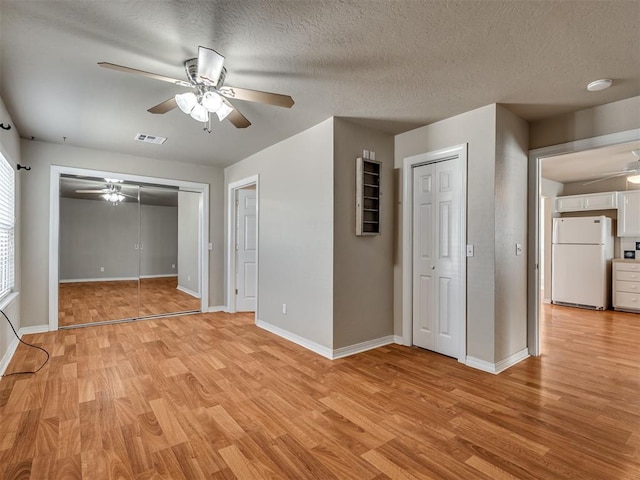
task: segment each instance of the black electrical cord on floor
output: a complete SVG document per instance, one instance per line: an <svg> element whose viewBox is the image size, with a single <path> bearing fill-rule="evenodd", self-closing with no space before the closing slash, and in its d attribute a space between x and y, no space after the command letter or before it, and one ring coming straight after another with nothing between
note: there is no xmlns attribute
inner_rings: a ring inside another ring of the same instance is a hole
<svg viewBox="0 0 640 480"><path fill-rule="evenodd" d="M13 375L28 374L34 374L41 370L48 362L50 357L49 352L43 348L35 345L30 344L22 340L17 333L14 327L9 318L4 311L0 309L0 313L5 317L19 342L23 343L23 344L36 349L42 350L47 356L47 357L43 364L37 369L33 371L27 371L15 372L7 374L2 375L2 377L5 377Z"/></svg>

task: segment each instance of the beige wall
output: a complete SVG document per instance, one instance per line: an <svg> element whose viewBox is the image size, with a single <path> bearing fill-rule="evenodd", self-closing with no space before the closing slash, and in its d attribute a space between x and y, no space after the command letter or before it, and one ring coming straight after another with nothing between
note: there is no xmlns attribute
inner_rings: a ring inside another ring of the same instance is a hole
<svg viewBox="0 0 640 480"><path fill-rule="evenodd" d="M225 169L225 190L229 184L259 174L259 245L258 302L257 311L258 319L293 334L327 348L333 347L333 147L333 119L329 119L317 125L251 156ZM282 314L282 304L287 304L287 314Z"/></svg>
<svg viewBox="0 0 640 480"><path fill-rule="evenodd" d="M498 104L496 111L496 158L495 191L495 359L496 363L527 347L527 187L528 123ZM522 255L516 256L516 243L522 244L523 249Z"/></svg>
<svg viewBox="0 0 640 480"><path fill-rule="evenodd" d="M208 183L210 187L209 224L209 240L214 246L209 259L209 306L223 305L223 171L216 167L130 156L114 153L36 141L21 140L22 160L33 169L23 175L21 202L23 214L22 260L24 284L30 286L22 293L23 326L43 325L48 323L48 300L49 226L50 207L49 200L50 166L57 165L180 180Z"/></svg>
<svg viewBox="0 0 640 480"><path fill-rule="evenodd" d="M640 128L640 96L638 96L607 104L541 120L531 123L529 132L530 140L529 148L534 149L619 132Z"/></svg>
<svg viewBox="0 0 640 480"><path fill-rule="evenodd" d="M18 133L1 98L0 99L0 121L4 126L11 125L11 130L0 129L0 152L15 169L17 163L22 163ZM20 232L21 218L20 194L21 188L21 178L26 172L22 170L16 173L15 179L16 193L15 205L16 211L15 250L15 291L21 292L21 263L20 259L21 247L21 236ZM2 373L3 361L9 359L5 357L12 342L16 341L13 332L4 317L0 317L0 373ZM3 307L4 312L11 320L17 331L23 327L20 304L20 297Z"/></svg>
<svg viewBox="0 0 640 480"><path fill-rule="evenodd" d="M388 336L393 334L393 237L394 233L393 204L393 136L337 118L334 124L334 195L333 316L333 349L343 347ZM356 158L362 156L363 149L375 152L377 161L382 161L381 184L381 236L355 236Z"/></svg>
<svg viewBox="0 0 640 480"><path fill-rule="evenodd" d="M396 248L394 255L394 333L403 336L402 323L402 212L400 202L402 195L402 162L406 157L466 143L468 144L467 231L467 243L475 245L475 256L467 259L467 355L489 362L495 362L495 216L495 197L496 105L490 105L396 136L395 143L395 168L399 170L396 199L398 207L395 213L398 222Z"/></svg>

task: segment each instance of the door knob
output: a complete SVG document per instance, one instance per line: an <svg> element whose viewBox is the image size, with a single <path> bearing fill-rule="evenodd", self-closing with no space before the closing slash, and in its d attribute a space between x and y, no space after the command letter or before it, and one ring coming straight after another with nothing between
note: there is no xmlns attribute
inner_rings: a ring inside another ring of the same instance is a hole
<svg viewBox="0 0 640 480"><path fill-rule="evenodd" d="M431 266L431 269L434 270L435 270L435 266Z"/></svg>

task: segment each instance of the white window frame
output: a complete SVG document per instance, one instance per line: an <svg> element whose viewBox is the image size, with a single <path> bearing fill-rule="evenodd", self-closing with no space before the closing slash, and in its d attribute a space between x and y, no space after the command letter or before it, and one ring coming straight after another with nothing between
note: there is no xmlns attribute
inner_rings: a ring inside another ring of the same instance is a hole
<svg viewBox="0 0 640 480"><path fill-rule="evenodd" d="M0 152L0 300L2 300L14 291L15 287L15 226L16 222L15 205L16 179L15 171L8 159Z"/></svg>

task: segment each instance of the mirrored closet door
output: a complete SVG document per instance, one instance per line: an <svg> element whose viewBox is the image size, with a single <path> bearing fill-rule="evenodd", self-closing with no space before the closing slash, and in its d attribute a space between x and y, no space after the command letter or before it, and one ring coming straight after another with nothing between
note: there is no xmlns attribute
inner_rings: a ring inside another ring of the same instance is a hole
<svg viewBox="0 0 640 480"><path fill-rule="evenodd" d="M179 282L180 265L178 261L180 249L178 227L180 206L178 188L120 181L116 179L80 177L62 175L60 179L58 322L60 328L114 321L129 320L162 315L200 311L199 289L191 290L180 289Z"/></svg>

